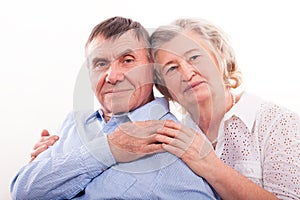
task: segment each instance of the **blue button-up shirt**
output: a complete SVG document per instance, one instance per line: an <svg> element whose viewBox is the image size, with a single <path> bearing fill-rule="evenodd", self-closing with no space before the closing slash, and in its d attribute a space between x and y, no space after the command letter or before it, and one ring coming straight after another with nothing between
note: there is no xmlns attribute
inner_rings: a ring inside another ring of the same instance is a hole
<svg viewBox="0 0 300 200"><path fill-rule="evenodd" d="M63 123L59 131L60 139L53 147L49 148L37 157L35 161L23 167L14 179L11 186L11 191L13 199L116 199L216 199L215 194L207 182L200 177L194 174L182 160L167 152L155 154L132 162L117 164L110 150L107 140L107 134L111 133L119 125L125 122L131 121L160 120L168 119L177 121L175 117L169 112L168 104L164 98L156 98L155 100L131 112L125 114L112 116L109 122L105 121L101 110L94 112L73 112L69 114Z"/></svg>

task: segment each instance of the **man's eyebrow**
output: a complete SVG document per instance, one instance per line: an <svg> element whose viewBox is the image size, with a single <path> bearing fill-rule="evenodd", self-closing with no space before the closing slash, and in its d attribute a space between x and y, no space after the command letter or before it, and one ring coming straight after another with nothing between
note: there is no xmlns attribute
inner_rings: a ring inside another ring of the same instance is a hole
<svg viewBox="0 0 300 200"><path fill-rule="evenodd" d="M127 49L121 52L116 55L115 59L119 58L125 55L134 53L134 50L132 49ZM109 60L105 58L100 57L96 57L92 59L92 64L94 65L98 62L100 61L105 62L109 62Z"/></svg>
<svg viewBox="0 0 300 200"><path fill-rule="evenodd" d="M117 58L121 57L127 54L130 54L136 52L132 49L127 49L121 52L116 55Z"/></svg>

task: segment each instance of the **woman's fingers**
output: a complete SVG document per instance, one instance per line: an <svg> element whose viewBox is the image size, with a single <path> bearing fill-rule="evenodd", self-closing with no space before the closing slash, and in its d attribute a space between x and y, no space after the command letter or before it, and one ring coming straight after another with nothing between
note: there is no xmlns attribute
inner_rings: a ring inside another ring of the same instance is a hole
<svg viewBox="0 0 300 200"><path fill-rule="evenodd" d="M54 145L54 144L59 138L59 136L55 135L50 136L49 132L48 131L44 129L41 133L41 137L38 142L34 145L33 150L31 154L31 158L29 162L32 162L38 155L44 151L50 146Z"/></svg>
<svg viewBox="0 0 300 200"><path fill-rule="evenodd" d="M46 145L43 145L39 146L36 150L32 151L31 156L31 157L35 157L39 155L39 154L44 151L49 147Z"/></svg>
<svg viewBox="0 0 300 200"><path fill-rule="evenodd" d="M60 138L56 135L51 135L53 136L43 136L39 139L41 140L35 144L33 149L35 150L41 146L46 144L47 146L51 146Z"/></svg>
<svg viewBox="0 0 300 200"><path fill-rule="evenodd" d="M150 154L159 153L165 152L166 151L162 148L162 144L150 144L146 146L142 149L144 149L144 153L146 154Z"/></svg>
<svg viewBox="0 0 300 200"><path fill-rule="evenodd" d="M181 127L182 125L171 120L166 120L164 123L164 127L168 127L174 129L181 129Z"/></svg>
<svg viewBox="0 0 300 200"><path fill-rule="evenodd" d="M46 136L50 136L49 132L47 131L49 130L43 129L41 133L41 137Z"/></svg>
<svg viewBox="0 0 300 200"><path fill-rule="evenodd" d="M212 148L211 144L203 138L203 136L192 129L183 125L178 124L172 121L166 121L164 127L164 128L157 130L156 140L162 144L164 149L170 152L183 159L187 160L188 163L191 160L196 159L200 160L208 155Z"/></svg>
<svg viewBox="0 0 300 200"><path fill-rule="evenodd" d="M164 124L164 128L169 128L174 130L178 130L184 133L188 136L193 136L196 132L192 129L182 124L180 124L170 120L166 120Z"/></svg>
<svg viewBox="0 0 300 200"><path fill-rule="evenodd" d="M171 153L180 158L181 158L184 153L186 152L180 148L178 148L178 147L167 144L162 144L163 149L164 149L170 153Z"/></svg>
<svg viewBox="0 0 300 200"><path fill-rule="evenodd" d="M45 144L40 146L31 153L31 158L29 162L32 162L37 156L48 148L49 147Z"/></svg>
<svg viewBox="0 0 300 200"><path fill-rule="evenodd" d="M179 127L172 127L168 126L170 127L166 127L157 130L157 134L162 135L168 136L168 137L177 139L188 145L190 145L194 139L195 135L195 134L192 129L184 129L186 128L177 129L175 129Z"/></svg>
<svg viewBox="0 0 300 200"><path fill-rule="evenodd" d="M182 151L186 151L184 150L188 149L190 143L186 143L181 140L177 138L167 137L169 136L161 135L157 134L155 137L158 142L172 146L176 148L178 148L182 150Z"/></svg>

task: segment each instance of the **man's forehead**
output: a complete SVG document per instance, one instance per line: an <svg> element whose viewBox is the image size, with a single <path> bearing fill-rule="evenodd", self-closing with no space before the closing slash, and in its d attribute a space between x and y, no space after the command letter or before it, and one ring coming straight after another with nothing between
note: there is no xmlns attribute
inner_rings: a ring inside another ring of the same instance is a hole
<svg viewBox="0 0 300 200"><path fill-rule="evenodd" d="M118 55L129 50L136 51L147 48L146 47L146 45L141 41L139 41L137 37L131 33L131 34L126 33L115 39L104 39L103 37L99 36L97 37L88 45L87 50L88 55L94 55L96 54L105 56L106 55Z"/></svg>

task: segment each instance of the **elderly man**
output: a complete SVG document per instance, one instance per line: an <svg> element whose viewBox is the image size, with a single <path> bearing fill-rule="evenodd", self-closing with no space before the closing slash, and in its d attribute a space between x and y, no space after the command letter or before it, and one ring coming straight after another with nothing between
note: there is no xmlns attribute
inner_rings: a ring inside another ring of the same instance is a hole
<svg viewBox="0 0 300 200"><path fill-rule="evenodd" d="M149 54L148 32L138 23L122 17L113 17L97 25L91 33L86 45L86 56L92 88L101 106L96 112L71 112L67 117L58 132L60 138L53 147L49 148L38 156L35 160L22 168L12 182L11 191L13 199L183 199L215 199L216 195L205 180L193 173L181 160L169 153L163 151L161 144L154 139L156 130L163 127L164 120L177 120L169 111L168 104L164 98L155 98L153 94L153 68ZM159 122L150 122L140 126L138 121L157 120L163 120Z"/></svg>

